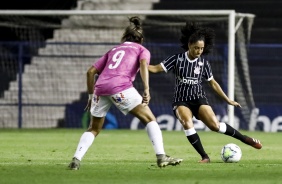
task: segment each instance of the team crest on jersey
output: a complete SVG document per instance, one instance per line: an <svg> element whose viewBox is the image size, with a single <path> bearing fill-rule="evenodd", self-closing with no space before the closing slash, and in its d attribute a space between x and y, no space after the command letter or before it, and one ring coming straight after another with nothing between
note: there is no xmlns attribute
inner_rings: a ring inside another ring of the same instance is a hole
<svg viewBox="0 0 282 184"><path fill-rule="evenodd" d="M196 68L195 66L194 73L198 75L199 73L200 75L200 67L197 66Z"/></svg>
<svg viewBox="0 0 282 184"><path fill-rule="evenodd" d="M200 61L198 62L199 66L203 66L203 62Z"/></svg>

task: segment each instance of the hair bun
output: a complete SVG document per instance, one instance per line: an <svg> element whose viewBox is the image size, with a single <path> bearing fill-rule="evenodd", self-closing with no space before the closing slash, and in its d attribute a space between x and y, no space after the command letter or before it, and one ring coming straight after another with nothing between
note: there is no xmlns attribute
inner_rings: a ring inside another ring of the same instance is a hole
<svg viewBox="0 0 282 184"><path fill-rule="evenodd" d="M139 17L135 16L133 17L132 17L128 20L136 26L136 27L140 27L141 25L141 21Z"/></svg>

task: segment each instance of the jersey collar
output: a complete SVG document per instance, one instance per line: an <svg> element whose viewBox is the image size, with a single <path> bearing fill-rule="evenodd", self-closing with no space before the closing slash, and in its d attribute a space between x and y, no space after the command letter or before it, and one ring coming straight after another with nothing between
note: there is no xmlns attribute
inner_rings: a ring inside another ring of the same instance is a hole
<svg viewBox="0 0 282 184"><path fill-rule="evenodd" d="M189 59L188 55L189 51L187 51L186 53L185 51L185 56L188 61L188 62L192 63L198 60L198 58L196 58L192 60Z"/></svg>

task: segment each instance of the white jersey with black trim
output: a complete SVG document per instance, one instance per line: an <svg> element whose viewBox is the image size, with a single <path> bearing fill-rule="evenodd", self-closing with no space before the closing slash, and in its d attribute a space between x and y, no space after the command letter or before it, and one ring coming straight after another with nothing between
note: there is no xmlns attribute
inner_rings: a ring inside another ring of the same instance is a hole
<svg viewBox="0 0 282 184"><path fill-rule="evenodd" d="M172 70L175 76L175 89L173 102L178 102L183 101L187 102L199 99L200 98L206 98L205 93L201 84L203 80L209 81L213 79L212 69L208 61L200 57L193 60L188 59L188 52L183 52L185 53L176 54L166 58L161 64L165 72Z"/></svg>

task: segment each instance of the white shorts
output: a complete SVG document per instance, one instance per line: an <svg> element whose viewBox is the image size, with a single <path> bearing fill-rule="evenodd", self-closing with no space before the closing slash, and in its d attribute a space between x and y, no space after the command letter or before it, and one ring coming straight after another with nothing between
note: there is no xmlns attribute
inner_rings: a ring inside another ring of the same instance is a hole
<svg viewBox="0 0 282 184"><path fill-rule="evenodd" d="M108 96L98 96L94 94L92 100L91 107L90 111L92 116L99 117L105 117L112 104L113 104L125 115L134 108L138 105L142 103L142 97L134 87L130 88L116 94Z"/></svg>

